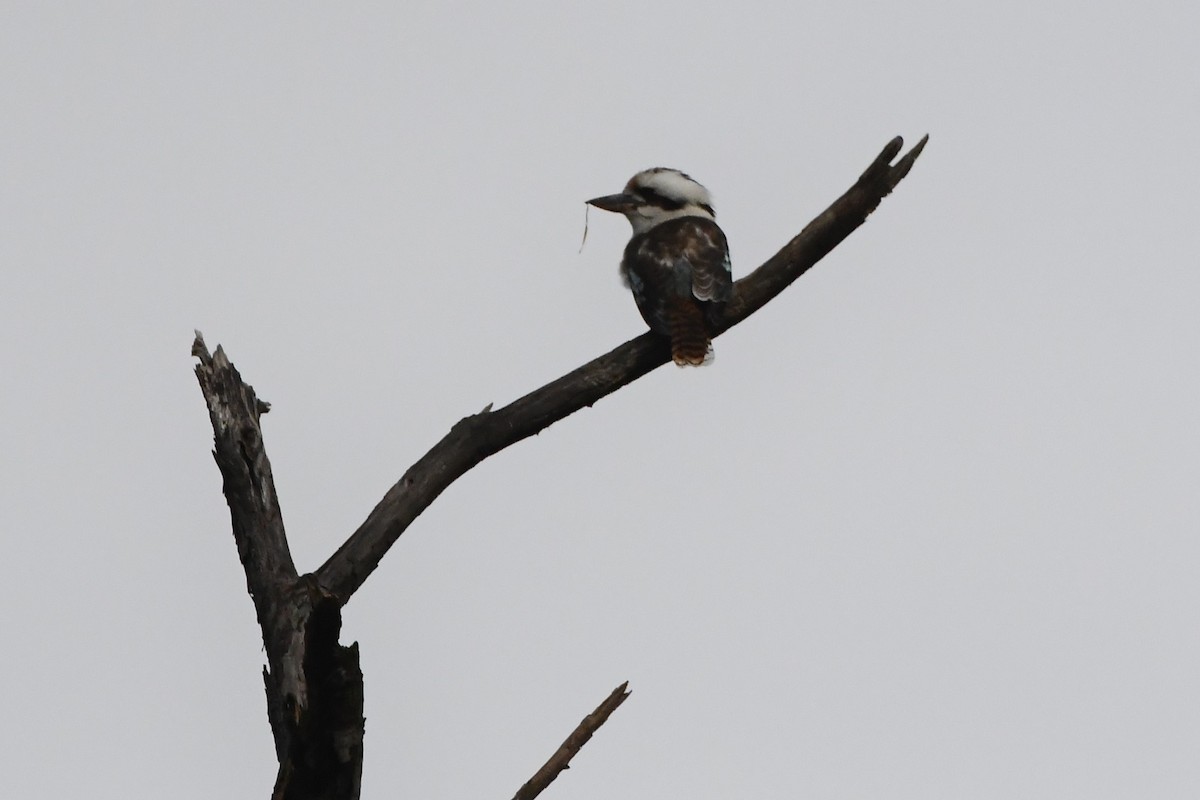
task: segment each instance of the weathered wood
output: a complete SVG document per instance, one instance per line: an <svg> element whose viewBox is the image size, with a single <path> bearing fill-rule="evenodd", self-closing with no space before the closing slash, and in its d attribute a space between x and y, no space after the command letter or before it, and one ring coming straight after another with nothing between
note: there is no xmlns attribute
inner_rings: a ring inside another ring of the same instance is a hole
<svg viewBox="0 0 1200 800"><path fill-rule="evenodd" d="M191 352L200 360L195 372L208 407L214 434L214 456L223 477L223 491L229 505L234 536L262 633L267 660L263 673L268 714L280 767L273 796L282 800L344 800L358 797L362 764L363 692L357 646L343 647L338 643L341 623L341 603L311 575L298 576L290 554L270 466L263 443L260 417L270 409L243 380L220 347L211 355L198 331Z"/></svg>
<svg viewBox="0 0 1200 800"><path fill-rule="evenodd" d="M583 719L551 757L516 793L513 800L534 800L563 771L569 768L569 762L591 738L596 731L625 700L631 693L627 690L628 681L620 685L590 714Z"/></svg>

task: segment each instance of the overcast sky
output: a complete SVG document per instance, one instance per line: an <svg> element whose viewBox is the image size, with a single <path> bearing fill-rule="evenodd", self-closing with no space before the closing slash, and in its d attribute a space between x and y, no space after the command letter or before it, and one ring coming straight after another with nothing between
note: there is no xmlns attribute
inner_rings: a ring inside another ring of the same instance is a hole
<svg viewBox="0 0 1200 800"><path fill-rule="evenodd" d="M510 401L644 330L616 270L628 223L594 210L583 252L584 199L617 191L637 169L681 167L711 188L739 277L760 264L849 186L892 136L932 140L910 176L860 231L761 312L716 342L716 364L700 370L667 367L484 463L453 486L409 530L346 609L344 639L361 644L367 719L364 798L510 798L583 716L624 679L634 692L545 798L1159 798L1200 796L1200 338L1197 201L1200 178L1200 12L1195 2L936 3L916 2L470 4L6 3L0 15L0 383L4 658L0 662L0 762L8 797L267 798L276 770L260 675L263 653L211 451L211 429L188 354L194 327L222 346L266 401L265 436L297 566L311 571L361 522L386 489L461 416Z"/></svg>

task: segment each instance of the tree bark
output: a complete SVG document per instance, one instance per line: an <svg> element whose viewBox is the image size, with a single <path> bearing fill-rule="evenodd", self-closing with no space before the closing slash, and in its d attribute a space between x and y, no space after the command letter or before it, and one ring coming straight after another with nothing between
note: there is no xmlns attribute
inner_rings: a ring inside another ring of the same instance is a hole
<svg viewBox="0 0 1200 800"><path fill-rule="evenodd" d="M563 771L569 768L569 762L591 738L598 728L606 722L609 717L629 696L627 681L616 688L592 713L585 717L545 764L516 793L513 800L534 800Z"/></svg>
<svg viewBox="0 0 1200 800"><path fill-rule="evenodd" d="M273 798L277 800L345 800L359 797L364 729L363 688L357 644L345 648L339 644L342 602L321 587L313 575L298 576L291 557L261 431L261 415L270 409L243 380L220 347L210 355L198 331L191 352L200 360L195 371L208 406L214 433L214 456L223 477L223 491L230 509L234 537L263 635L267 664L263 671L268 713L279 765Z"/></svg>
<svg viewBox="0 0 1200 800"><path fill-rule="evenodd" d="M214 430L214 457L222 476L236 544L263 637L267 661L263 674L279 769L272 797L276 800L356 800L360 793L364 729L363 681L357 644L340 646L341 610L401 534L450 484L482 460L593 403L671 360L666 340L652 333L644 334L498 410L488 409L462 419L392 487L363 523L314 574L299 575L291 557L263 440L261 418L270 408L241 377L220 346L211 355L198 331L191 351L198 360L195 370ZM908 173L927 142L927 136L894 164L904 144L899 137L891 141L851 188L762 266L735 283L733 296L717 326L716 335L743 321L783 290L853 232ZM627 695L624 684L583 721L547 764L517 793L518 800L530 800L551 782Z"/></svg>

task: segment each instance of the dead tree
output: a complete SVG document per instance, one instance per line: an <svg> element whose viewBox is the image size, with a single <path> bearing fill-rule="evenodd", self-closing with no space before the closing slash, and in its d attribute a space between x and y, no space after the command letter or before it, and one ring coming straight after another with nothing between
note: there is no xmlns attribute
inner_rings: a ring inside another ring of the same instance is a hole
<svg viewBox="0 0 1200 800"><path fill-rule="evenodd" d="M208 407L215 438L214 456L221 473L234 536L264 640L267 663L263 671L268 713L279 765L273 796L280 800L353 800L359 797L364 738L363 681L356 644L340 645L341 610L408 526L451 483L486 458L597 401L671 360L665 339L647 332L502 408L464 417L398 480L360 526L316 571L300 575L292 561L262 436L261 417L270 408L241 377L220 347L211 354L198 331L191 353L200 361L194 369ZM927 136L894 164L904 145L899 136L890 142L851 188L768 261L736 283L716 335L741 322L782 291L854 231L907 174L927 142ZM575 729L541 769L516 793L515 800L532 800L550 783L628 694L624 683Z"/></svg>

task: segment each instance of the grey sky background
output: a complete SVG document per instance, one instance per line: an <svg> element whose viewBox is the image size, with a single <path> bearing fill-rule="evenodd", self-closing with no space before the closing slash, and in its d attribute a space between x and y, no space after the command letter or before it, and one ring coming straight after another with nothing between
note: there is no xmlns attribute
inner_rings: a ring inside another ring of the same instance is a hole
<svg viewBox="0 0 1200 800"><path fill-rule="evenodd" d="M347 608L344 641L360 641L368 702L364 798L509 797L609 690L628 678L633 693L546 798L1162 798L1200 795L1200 559L1197 211L1200 64L1195 3L1050 3L525 4L337 4L7 3L0 17L0 287L4 656L0 664L0 760L11 797L267 797L275 768L261 685L262 646L233 543L189 346L199 327L273 406L264 427L297 565L312 570L359 524L390 484L461 416L511 400L643 331L616 269L628 224L597 212L580 255L585 198L618 190L634 171L657 164L684 168L712 189L739 277L764 261L849 185L893 135L933 137L913 172L861 231L759 314L718 340L711 369L663 369L469 472L414 524Z"/></svg>

